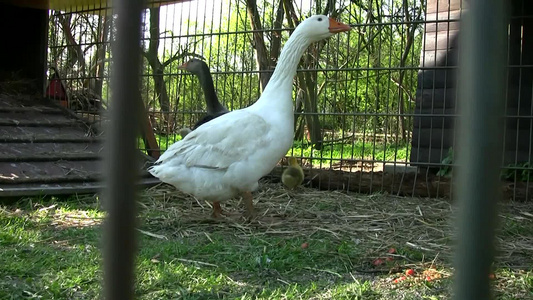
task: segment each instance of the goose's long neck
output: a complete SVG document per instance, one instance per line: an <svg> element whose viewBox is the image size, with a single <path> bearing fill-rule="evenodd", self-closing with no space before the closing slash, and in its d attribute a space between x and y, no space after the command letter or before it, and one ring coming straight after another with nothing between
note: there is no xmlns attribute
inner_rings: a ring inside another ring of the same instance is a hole
<svg viewBox="0 0 533 300"><path fill-rule="evenodd" d="M310 40L304 37L297 31L295 31L288 40L280 55L274 72L261 96L260 101L264 99L266 101L275 101L278 99L284 101L283 97L268 97L269 94L274 93L278 95L281 93L291 93L292 91L293 80L297 69L298 64L304 52L310 44Z"/></svg>
<svg viewBox="0 0 533 300"><path fill-rule="evenodd" d="M209 70L207 66L202 67L202 71L197 74L198 77L205 96L207 107L207 112L211 115L219 113L227 110L219 101L215 90L212 77Z"/></svg>

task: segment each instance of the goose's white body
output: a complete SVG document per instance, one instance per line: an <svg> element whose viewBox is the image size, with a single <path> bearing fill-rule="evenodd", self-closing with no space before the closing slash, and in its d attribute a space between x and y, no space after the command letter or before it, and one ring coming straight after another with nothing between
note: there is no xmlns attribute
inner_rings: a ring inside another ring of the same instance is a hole
<svg viewBox="0 0 533 300"><path fill-rule="evenodd" d="M158 159L160 163L152 168L150 172L162 181L173 185L182 191L193 195L198 198L213 201L223 201L234 197L243 191L253 191L257 188L259 179L270 171L291 146L292 142L292 122L283 121L287 127L283 129L268 122L261 116L248 109L234 111L214 119L188 134L185 139L174 144Z"/></svg>
<svg viewBox="0 0 533 300"><path fill-rule="evenodd" d="M256 103L244 109L229 112L202 125L187 135L184 139L173 144L158 160L154 166L149 169L150 173L162 181L173 185L183 192L191 194L200 199L211 201L222 201L236 197L242 192L257 190L259 179L270 172L291 147L293 141L294 127L292 92L292 85L298 63L303 53L310 43L326 38L335 33L328 24L324 25L323 18L326 23L330 22L326 16L312 16L298 26L283 49L277 66L266 88ZM337 32L349 30L345 28Z"/></svg>

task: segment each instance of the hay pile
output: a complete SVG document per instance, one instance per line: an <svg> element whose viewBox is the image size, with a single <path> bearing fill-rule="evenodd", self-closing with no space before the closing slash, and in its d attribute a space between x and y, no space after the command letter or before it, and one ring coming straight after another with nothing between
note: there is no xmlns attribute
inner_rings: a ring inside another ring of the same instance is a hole
<svg viewBox="0 0 533 300"><path fill-rule="evenodd" d="M225 202L222 207L231 214L220 222L210 219L211 208L209 203L197 200L176 190L171 186L161 184L146 190L142 193L141 204L143 208L144 222L143 227L148 228L150 233L166 238L216 234L238 235L242 237L269 235L276 235L288 237L308 237L319 232L327 235L334 240L351 241L360 245L370 259L385 252L391 247L410 249L423 255L422 261L450 263L454 242L454 219L456 208L449 200L397 197L384 194L367 195L319 190L301 187L293 191L286 190L280 185L262 181L259 189L254 195L254 202L260 216L253 222L247 222L240 216L244 210L238 199ZM501 227L497 238L499 250L497 261L498 265L516 268L533 265L533 257L527 253L533 252L533 237L523 230L512 230L513 224L533 228L532 204L511 202L502 204L500 218Z"/></svg>

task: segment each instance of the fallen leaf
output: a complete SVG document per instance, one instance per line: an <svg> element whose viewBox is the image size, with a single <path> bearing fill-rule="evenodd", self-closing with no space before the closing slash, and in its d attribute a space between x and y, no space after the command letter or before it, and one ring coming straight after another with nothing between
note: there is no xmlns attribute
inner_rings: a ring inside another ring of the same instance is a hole
<svg viewBox="0 0 533 300"><path fill-rule="evenodd" d="M402 276L398 278L393 281L394 283L398 283L406 279L406 277L404 276Z"/></svg>

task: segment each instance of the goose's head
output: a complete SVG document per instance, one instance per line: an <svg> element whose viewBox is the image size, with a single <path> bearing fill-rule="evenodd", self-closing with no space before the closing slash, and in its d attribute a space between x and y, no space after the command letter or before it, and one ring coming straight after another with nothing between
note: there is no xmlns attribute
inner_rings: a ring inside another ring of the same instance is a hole
<svg viewBox="0 0 533 300"><path fill-rule="evenodd" d="M185 63L179 66L178 69L181 69L186 70L194 74L198 75L203 72L209 72L209 68L205 62L199 59L193 58L191 59Z"/></svg>
<svg viewBox="0 0 533 300"><path fill-rule="evenodd" d="M351 30L351 27L324 15L313 15L305 20L297 26L294 33L296 33L304 35L312 41L310 42L316 42L329 37L336 33L347 31Z"/></svg>

